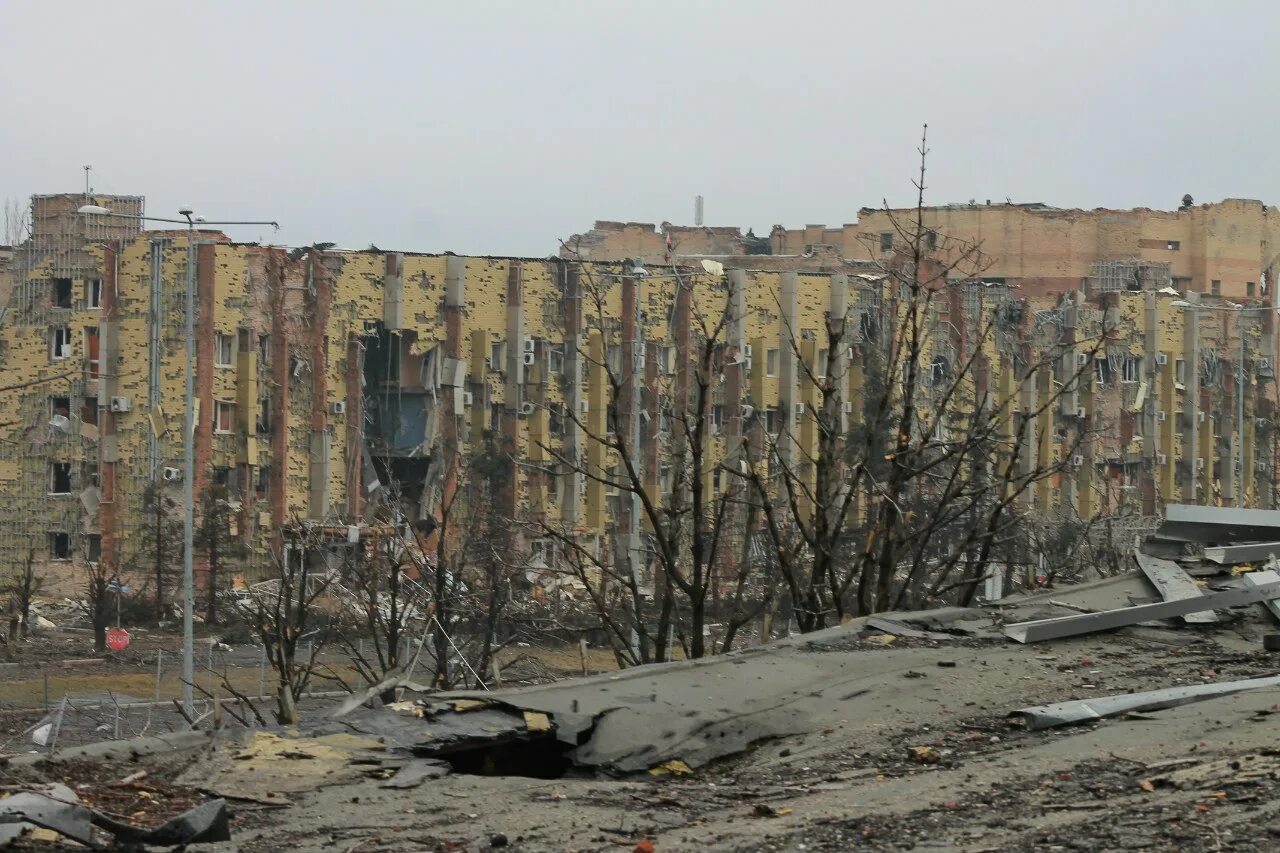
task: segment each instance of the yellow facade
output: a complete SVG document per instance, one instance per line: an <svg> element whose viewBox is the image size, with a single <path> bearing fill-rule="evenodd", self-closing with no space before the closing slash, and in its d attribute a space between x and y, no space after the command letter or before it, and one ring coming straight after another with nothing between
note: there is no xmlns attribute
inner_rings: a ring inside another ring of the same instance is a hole
<svg viewBox="0 0 1280 853"><path fill-rule="evenodd" d="M340 527L365 521L371 480L411 493L421 516L439 512L441 472L426 464L456 430L463 465L492 447L510 475L500 509L527 541L542 523L602 536L643 527L608 483L617 457L601 440L634 425L608 422L615 382L632 381L643 480L657 491L672 475L663 449L680 440L672 425L709 333L723 343L704 418L710 419L703 468L689 473L711 490L730 486L716 471L753 427L783 435L779 450L812 488L822 400L817 381L829 370L843 370L844 424L858 422L868 379L856 352L826 352L828 319L850 317L850 348L874 346L862 330L893 325L895 298L884 276L658 267L635 279L614 263L349 251L294 251L231 243L219 234L197 232L197 292L212 312L199 318L197 486L227 483L235 504L231 534L248 546L247 569L262 569L278 527L300 520ZM1034 413L1021 465L1071 458L1067 473L1028 492L1026 503L1081 513L1151 510L1162 501L1230 502L1235 354L1241 328L1235 316L1203 310L1191 337L1186 310L1168 293L1148 291L1026 299L1014 289L973 285L928 318L920 371L954 370L972 354L957 345L999 310L1014 315L987 340L937 432L955 431L983 394L1009 408L999 432L1014 435L1014 412ZM79 302L68 310L47 306L52 258L29 266L0 332L0 367L8 378L0 403L9 416L0 428L0 559L12 563L28 553L69 566L99 554L99 536L124 574L136 570L143 490L154 481L177 494L181 484L165 470L180 468L184 379L183 296L188 264L188 234L151 232L123 240L114 254L96 243L86 248L98 267L80 275L114 282L112 318ZM1274 384L1262 360L1275 349L1269 324L1245 326L1248 365L1245 481L1251 503L1270 506L1270 426ZM1055 371L1023 384L1015 374L1021 346L1041 346L1047 331L1071 328L1077 342L1107 335L1097 354L1070 352ZM1084 365L1084 382L1056 406L1036 409L1072 365ZM926 387L917 405L927 424L945 407ZM89 363L87 330L106 328L98 366ZM111 465L115 496L104 512L101 479ZM575 457L608 477L584 477L564 462ZM71 478L51 495L55 466L68 464ZM64 327L71 350L51 353ZM998 471L1011 460L997 448L991 460ZM67 403L66 425L52 416L59 402ZM109 412L115 429L101 433Z"/></svg>

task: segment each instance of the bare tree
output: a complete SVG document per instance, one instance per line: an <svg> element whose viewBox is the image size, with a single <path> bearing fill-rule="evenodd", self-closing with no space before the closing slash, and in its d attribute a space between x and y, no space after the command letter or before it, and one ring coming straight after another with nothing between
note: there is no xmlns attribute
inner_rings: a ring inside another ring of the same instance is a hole
<svg viewBox="0 0 1280 853"><path fill-rule="evenodd" d="M168 612L170 592L177 582L182 544L181 522L172 515L178 505L159 481L153 481L144 488L142 499L142 513L146 521L140 528L135 560L147 567L148 583L153 587L152 591L155 619L159 622L170 619L173 615Z"/></svg>
<svg viewBox="0 0 1280 853"><path fill-rule="evenodd" d="M328 570L312 571L312 564L326 551L303 523L295 519L283 539L283 545L269 554L275 577L250 589L248 607L253 615L254 624L276 677L276 720L283 725L297 723L297 701L307 689L316 671L316 655L331 638L325 612L317 605L329 590L334 575ZM309 637L308 654L300 658L299 649L303 637Z"/></svg>
<svg viewBox="0 0 1280 853"><path fill-rule="evenodd" d="M102 653L107 650L106 633L111 621L113 594L113 584L119 580L114 573L109 573L104 563L85 560L84 597L80 604L92 626L95 652Z"/></svg>
<svg viewBox="0 0 1280 853"><path fill-rule="evenodd" d="M242 547L231 534L230 525L233 514L226 485L214 485L207 490L202 499L202 510L198 526L195 532L195 547L204 549L206 556L206 581L205 621L212 626L219 622L218 597L226 584L225 569L228 560L236 559L242 552ZM158 559L156 577L160 577Z"/></svg>
<svg viewBox="0 0 1280 853"><path fill-rule="evenodd" d="M951 592L968 604L992 565L992 553L1020 520L1015 510L1035 484L1060 473L1069 462L1036 457L1030 450L1037 419L1078 388L1083 369L1072 359L1053 384L1039 380L1077 351L1091 357L1102 344L1101 334L1092 340L1052 340L1037 349L1027 345L1027 308L998 287L994 291L980 279L986 264L979 245L950 240L926 226L924 214L926 137L922 137L915 215L907 221L889 211L896 250L871 283L861 287L861 304L834 305L820 339L804 330L783 329L799 371L803 414L793 419L784 411L778 436L763 435L763 448L747 471L801 631L815 630L847 616L921 605ZM992 381L1002 371L1004 383Z"/></svg>
<svg viewBox="0 0 1280 853"><path fill-rule="evenodd" d="M31 606L35 597L39 592L44 578L35 572L35 557L34 550L30 549L22 563L11 571L3 590L8 595L11 618L9 629L9 642L28 637L31 619Z"/></svg>
<svg viewBox="0 0 1280 853"><path fill-rule="evenodd" d="M724 419L724 403L716 400L726 367L739 363L730 332L742 321L739 295L731 278L672 265L660 275L671 283L667 341L645 341L635 299L640 272L625 263L616 274L572 259L572 271L588 339L576 349L594 385L604 387L604 411L596 419L572 410L566 413L584 439L584 453L546 443L542 444L558 465L616 494L611 549L560 520L543 519L539 531L559 543L567 570L581 583L620 664L627 665L671 659L671 636L679 634L687 657L699 658L710 652L705 640L709 603L717 587L716 568L723 563L730 518L747 491L722 472L728 460L718 460L711 443ZM729 616L732 634L744 621L744 576L740 573ZM621 287L622 323L612 317L610 305ZM675 353L671 363L658 366L666 351Z"/></svg>

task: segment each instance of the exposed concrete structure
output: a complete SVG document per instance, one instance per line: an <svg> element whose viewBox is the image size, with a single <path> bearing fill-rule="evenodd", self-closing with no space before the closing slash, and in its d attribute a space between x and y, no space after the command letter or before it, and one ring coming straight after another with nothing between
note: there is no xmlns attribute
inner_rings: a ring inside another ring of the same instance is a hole
<svg viewBox="0 0 1280 853"><path fill-rule="evenodd" d="M643 545L646 525L604 483L562 463L567 456L607 469L613 454L598 438L615 431L639 445L645 483L663 484L680 449L668 420L687 406L695 306L734 294L725 372L705 410L708 468L696 473L708 489L716 488L716 467L737 453L745 435L792 435L778 444L791 460L814 458L818 394L811 375L848 363L841 399L858 402L866 392L862 332L848 353L826 354L819 332L833 315L870 330L897 309L882 274L750 269L751 256L722 276L692 262L632 277L620 263L266 247L233 243L217 232L197 232L197 486L225 485L235 500L231 535L247 547L246 574L264 567L266 551L294 519L343 530L366 520L378 486L394 483L408 521L440 515L478 454L494 452L503 472L497 507L519 532L554 519L629 561ZM0 331L0 368L16 387L0 394L8 419L0 431L0 561L12 565L28 552L67 567L84 560L112 560L127 573L143 518L142 491L154 481L178 489L184 362L181 333L188 232L137 232L136 227L91 225L71 214L84 196L38 196L35 238L16 252L22 276ZM1274 334L1270 315L1250 324L1225 312L1188 313L1164 286L1096 293L1073 286L1060 296L968 279L958 284L930 327L929 359L952 364L980 325L995 319L996 331L975 362L974 399L993 388L1036 417L1022 465L1069 460L1068 471L1026 498L1034 506L1089 517L1122 509L1152 515L1162 502L1231 500L1223 479L1231 461L1228 421L1238 392L1246 399L1246 502L1270 507L1273 490ZM1096 355L1073 350L1056 370L1017 390L1014 368L1048 340L1084 340L1106 330L1105 348ZM1083 363L1085 381L1057 407L1036 406ZM607 363L626 380L616 423L609 423ZM1229 382L1240 334L1246 337L1248 389ZM98 199L117 210L141 210L141 198ZM1087 438L1078 459L1064 459L1077 434ZM604 297L597 307L586 298L588 278ZM849 405L845 423L856 424L862 407ZM524 531L512 545L531 547ZM920 406L936 405L926 388Z"/></svg>

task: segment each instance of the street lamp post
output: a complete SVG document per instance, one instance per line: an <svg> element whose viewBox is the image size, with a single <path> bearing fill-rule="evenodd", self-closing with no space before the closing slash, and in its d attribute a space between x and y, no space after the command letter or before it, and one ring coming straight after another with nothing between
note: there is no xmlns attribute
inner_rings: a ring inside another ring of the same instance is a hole
<svg viewBox="0 0 1280 853"><path fill-rule="evenodd" d="M279 224L273 221L208 221L196 216L191 208L185 206L178 211L182 219L175 219L116 213L97 205L84 205L79 208L78 213L88 216L108 216L118 218L185 224L188 232L185 308L186 365L184 394L183 475L183 705L188 719L194 718L194 635L193 620L194 598L194 449L195 293L196 273L195 225L269 225L278 230Z"/></svg>
<svg viewBox="0 0 1280 853"><path fill-rule="evenodd" d="M1233 466L1235 474L1235 502L1237 507L1244 507L1244 467L1243 463L1245 358L1246 351L1243 331L1237 321L1237 335L1239 342L1239 349L1236 367L1236 427L1233 444ZM1176 300L1171 303L1173 307L1188 310L1219 311L1238 315L1251 314L1261 314L1280 310L1272 307L1255 307L1251 308L1232 303L1225 306L1213 306L1181 300Z"/></svg>

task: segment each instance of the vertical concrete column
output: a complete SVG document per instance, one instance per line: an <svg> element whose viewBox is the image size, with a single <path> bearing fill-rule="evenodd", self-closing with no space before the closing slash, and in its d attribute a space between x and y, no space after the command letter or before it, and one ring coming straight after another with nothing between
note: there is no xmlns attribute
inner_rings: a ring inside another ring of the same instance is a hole
<svg viewBox="0 0 1280 853"><path fill-rule="evenodd" d="M308 254L308 277L311 285L309 311L311 315L310 336L311 387L308 516L313 519L326 518L329 508L330 454L328 383L327 335L331 313L333 280L324 262L324 253L313 248Z"/></svg>
<svg viewBox="0 0 1280 853"><path fill-rule="evenodd" d="M598 478L604 475L607 465L607 449L603 443L607 425L607 399L606 390L607 380L604 367L606 355L603 333L598 329L591 329L588 333L587 353L588 367L587 413L581 416L586 428L587 435L585 439L587 464L589 471L596 476L588 478L586 484L586 514L583 520L586 527L593 532L603 531L605 523L605 488Z"/></svg>
<svg viewBox="0 0 1280 853"><path fill-rule="evenodd" d="M1200 450L1199 414L1201 410L1200 373L1200 312L1193 308L1183 309L1184 332L1183 351L1184 363L1182 421L1183 474L1181 488L1181 500L1186 503L1198 503L1200 498L1198 473L1196 463ZM1185 300L1196 305L1200 302L1200 294L1188 292Z"/></svg>
<svg viewBox="0 0 1280 853"><path fill-rule="evenodd" d="M584 345L582 338L582 293L580 268L575 264L564 269L564 293L562 319L565 331L564 348L564 382L566 393L563 446L565 455L580 463L584 453L583 431L578 425L578 419L584 418L581 411L583 374L583 360L580 350ZM562 521L572 526L580 520L582 512L582 498L583 474L573 466L565 466L563 491L565 496L561 506Z"/></svg>
<svg viewBox="0 0 1280 853"><path fill-rule="evenodd" d="M212 442L214 411L213 384L216 246L206 241L197 245L196 336L195 396L198 402L198 415L195 433L195 476L193 486L197 501L208 491L212 460Z"/></svg>
<svg viewBox="0 0 1280 853"><path fill-rule="evenodd" d="M638 352L642 352L638 323L638 282L633 276L621 278L621 331L619 369L617 379L619 383L615 429L618 438L635 465L642 464L642 457L638 450L639 433L638 424L640 374L636 364ZM633 552L632 538L638 533L638 506L632 495L622 492L620 496L620 506L618 516L618 531L624 542L629 560Z"/></svg>
<svg viewBox="0 0 1280 853"><path fill-rule="evenodd" d="M520 491L518 458L519 416L523 399L524 369L524 310L522 300L522 262L512 260L508 266L506 312L507 366L503 409L501 419L502 450L508 465L506 481L500 497L501 509L509 519L517 519Z"/></svg>
<svg viewBox="0 0 1280 853"><path fill-rule="evenodd" d="M728 350L734 356L726 359L724 367L725 405L726 461L736 460L741 453L744 430L742 402L745 398L746 356L745 324L747 276L743 269L728 270L727 277L729 292L726 307L728 315L726 322L726 343ZM763 357L763 354L756 354L753 349L753 359ZM721 549L725 554L733 550ZM725 481L726 487L733 484Z"/></svg>
<svg viewBox="0 0 1280 853"><path fill-rule="evenodd" d="M271 381L273 386L272 401L271 464L269 475L269 504L272 529L272 545L278 559L283 559L283 529L287 519L288 494L288 447L290 404L290 366L291 356L286 318L287 280L288 272L285 251L271 248L268 257L268 275L272 306L271 319Z"/></svg>
<svg viewBox="0 0 1280 853"><path fill-rule="evenodd" d="M780 275L779 286L780 336L779 343L779 374L778 378L780 421L786 427L777 443L779 453L791 468L796 464L795 444L798 437L799 418L795 415L795 405L800 402L797 384L797 354L800 332L797 326L797 287L798 275L794 272L785 272Z"/></svg>
<svg viewBox="0 0 1280 853"><path fill-rule="evenodd" d="M1176 502L1176 484L1177 456L1175 451L1177 416L1177 398L1175 386L1175 354L1169 354L1165 364L1159 367L1159 406L1157 418L1159 437L1159 447L1158 452L1164 454L1164 465L1157 465L1159 477L1159 491L1162 502L1166 504Z"/></svg>
<svg viewBox="0 0 1280 853"><path fill-rule="evenodd" d="M797 370L797 391L796 404L804 407L804 413L798 417L797 446L798 452L795 457L797 472L805 485L804 493L798 503L801 517L810 522L815 508L813 501L807 496L813 494L816 487L816 461L818 446L818 420L816 412L819 405L817 384L811 376L816 375L818 343L815 339L800 340L800 357L805 368Z"/></svg>
<svg viewBox="0 0 1280 853"><path fill-rule="evenodd" d="M1143 439L1143 466L1141 482L1142 513L1148 517L1156 514L1157 472L1156 460L1157 444L1157 425L1154 413L1158 407L1157 388L1159 377L1158 354L1157 295L1149 291L1144 294L1144 331L1143 368L1142 379L1148 389L1139 414L1141 432Z"/></svg>
<svg viewBox="0 0 1280 853"><path fill-rule="evenodd" d="M645 488L653 504L660 506L664 503L660 488L660 468L662 437L660 429L660 403L661 383L658 359L658 344L650 342L645 344L646 356L644 368L645 402L644 410L647 416L641 430ZM649 517L643 517L642 529L654 533Z"/></svg>
<svg viewBox="0 0 1280 853"><path fill-rule="evenodd" d="M442 464L443 480L441 495L441 508L453 508L459 483L462 447L458 417L461 413L457 409L457 394L445 393L439 397L439 406L442 411L439 448L443 456ZM450 255L446 259L444 309L445 331L444 353L447 358L460 359L462 352L462 320L465 307L467 262L465 257Z"/></svg>
<svg viewBox="0 0 1280 853"><path fill-rule="evenodd" d="M345 379L346 387L345 456L348 475L346 510L348 519L356 523L363 515L364 508L363 493L364 400L363 389L364 346L360 337L353 333L348 338Z"/></svg>
<svg viewBox="0 0 1280 853"><path fill-rule="evenodd" d="M99 416L100 434L99 457L99 485L101 493L101 502L99 508L100 564L103 574L109 577L117 573L119 567L117 481L118 450L117 416L107 404L118 389L118 322L119 312L118 241L111 241L105 244L102 261L101 317L99 325L100 343Z"/></svg>
<svg viewBox="0 0 1280 853"><path fill-rule="evenodd" d="M1035 465L1041 470L1053 464L1054 416L1052 406L1044 405L1039 413L1035 427ZM1045 513L1049 509L1057 475L1053 477L1045 477L1038 480L1034 488L1034 501L1038 512ZM1045 401L1052 399L1054 386L1052 369L1046 365L1036 372L1035 379L1037 399Z"/></svg>
<svg viewBox="0 0 1280 853"><path fill-rule="evenodd" d="M404 253L387 253L384 257L383 298L383 325L389 331L398 331L404 329L403 314Z"/></svg>
<svg viewBox="0 0 1280 853"><path fill-rule="evenodd" d="M1036 466L1036 424L1032 419L1028 422L1020 423L1016 426L1022 429L1022 443L1019 449L1018 473L1023 476L1029 476ZM1028 373L1017 377L1018 385L1020 418L1031 419L1039 403L1034 375ZM1027 342L1020 345L1021 365L1032 365L1038 356L1031 344ZM1025 489L1021 497L1021 502L1026 509L1034 506L1034 487ZM1017 368L1015 364L1010 367L1016 372ZM1023 333L1022 337L1025 342L1028 337Z"/></svg>
<svg viewBox="0 0 1280 853"><path fill-rule="evenodd" d="M674 311L676 358L672 400L673 420L669 462L679 470L688 467L690 457L684 425L686 418L704 414L691 412L689 375L692 368L691 331L692 292L687 282L677 283ZM686 485L690 477L697 476L699 472L687 472Z"/></svg>
<svg viewBox="0 0 1280 853"><path fill-rule="evenodd" d="M1204 504L1218 503L1214 500L1213 479L1217 425L1217 412L1212 409L1211 392L1202 385L1200 411L1204 413L1204 419L1198 425L1198 448L1199 470L1196 476L1198 491Z"/></svg>
<svg viewBox="0 0 1280 853"><path fill-rule="evenodd" d="M1093 517L1098 508L1094 487L1094 452L1095 438L1092 433L1095 420L1094 395L1093 391L1094 379L1094 371L1091 364L1089 369L1081 380L1079 388L1079 405L1085 414L1078 425L1083 437L1077 452L1082 456L1082 463L1076 471L1076 509L1080 519L1087 520Z"/></svg>

